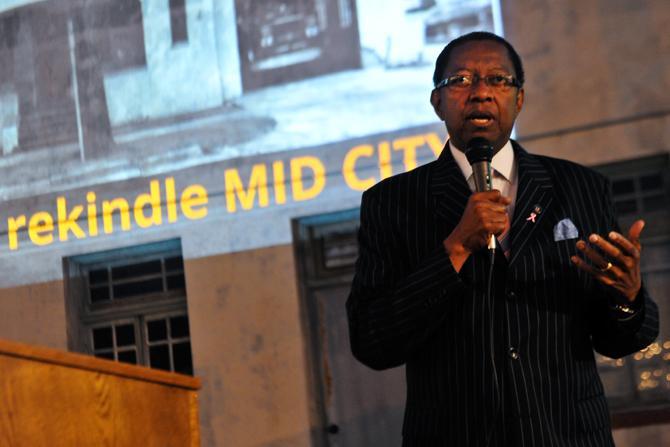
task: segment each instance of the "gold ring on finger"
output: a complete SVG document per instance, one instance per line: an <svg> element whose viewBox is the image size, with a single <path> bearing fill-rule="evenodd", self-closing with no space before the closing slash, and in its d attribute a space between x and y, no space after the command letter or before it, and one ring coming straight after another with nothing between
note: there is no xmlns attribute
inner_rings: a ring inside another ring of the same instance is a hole
<svg viewBox="0 0 670 447"><path fill-rule="evenodd" d="M608 261L606 266L601 268L600 267L600 271L604 273L605 272L609 271L613 266L613 264L612 263Z"/></svg>

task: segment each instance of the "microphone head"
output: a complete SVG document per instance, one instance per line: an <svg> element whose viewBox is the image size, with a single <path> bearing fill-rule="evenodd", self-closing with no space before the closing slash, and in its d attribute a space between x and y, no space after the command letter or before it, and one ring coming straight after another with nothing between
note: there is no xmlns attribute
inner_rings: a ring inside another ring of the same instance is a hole
<svg viewBox="0 0 670 447"><path fill-rule="evenodd" d="M466 147L465 154L468 160L471 165L478 162L486 162L490 163L493 157L493 148L490 142L486 139L482 137L475 137L468 142Z"/></svg>

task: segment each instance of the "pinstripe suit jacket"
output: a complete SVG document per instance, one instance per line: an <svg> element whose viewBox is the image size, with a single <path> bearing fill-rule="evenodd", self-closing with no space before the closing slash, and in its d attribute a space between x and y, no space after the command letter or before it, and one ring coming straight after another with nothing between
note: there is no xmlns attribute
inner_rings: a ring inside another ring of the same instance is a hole
<svg viewBox="0 0 670 447"><path fill-rule="evenodd" d="M596 172L564 160L532 155L513 142L519 177L515 213L511 226L511 256L496 255L493 298L487 303L485 289L489 261L484 251L471 256L458 274L454 269L441 243L458 223L471 191L449 150L444 150L438 160L409 172L384 180L363 194L359 235L359 257L347 308L352 352L357 359L375 370L406 364L407 397L403 430L404 446L613 446L608 409L594 359L593 350L615 359L643 348L654 340L659 329L656 305L643 288L636 301L641 307L634 317L624 320L612 310L610 292L572 265L569 257L576 253L575 239L554 241L553 228L561 219L570 218L583 238L591 233L605 234L616 226L608 181ZM534 223L526 219L537 206L541 210Z"/></svg>

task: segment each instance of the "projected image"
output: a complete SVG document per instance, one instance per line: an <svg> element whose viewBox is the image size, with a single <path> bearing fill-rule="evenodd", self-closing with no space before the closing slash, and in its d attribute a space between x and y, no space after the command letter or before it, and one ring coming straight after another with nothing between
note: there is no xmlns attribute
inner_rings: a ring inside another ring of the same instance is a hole
<svg viewBox="0 0 670 447"><path fill-rule="evenodd" d="M231 158L309 147L435 122L428 100L434 58L452 37L473 30L494 30L494 0L234 0L208 2L189 0L140 1L136 0L99 0L91 2L69 2L0 0L0 195L7 199L150 174L157 174Z"/></svg>
<svg viewBox="0 0 670 447"><path fill-rule="evenodd" d="M243 85L245 90L257 89L269 85L292 81L331 72L360 67L360 50L355 18L355 7L350 1L304 0L247 1L237 0L236 5L240 55Z"/></svg>

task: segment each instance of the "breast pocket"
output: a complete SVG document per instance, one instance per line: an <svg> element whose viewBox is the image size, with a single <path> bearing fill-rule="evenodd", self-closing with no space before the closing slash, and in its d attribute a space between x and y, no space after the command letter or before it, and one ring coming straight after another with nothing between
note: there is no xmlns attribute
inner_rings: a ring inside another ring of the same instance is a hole
<svg viewBox="0 0 670 447"><path fill-rule="evenodd" d="M570 276L575 267L570 258L577 253L576 244L577 239L568 239L570 240L552 241L545 242L540 248L542 255L541 257L542 265L536 264L536 267L542 267L544 279L551 280L564 277L566 275ZM530 261L537 263L539 260L536 254Z"/></svg>
<svg viewBox="0 0 670 447"><path fill-rule="evenodd" d="M577 254L576 242L580 239L575 238L573 239L569 239L557 241L553 242L552 253L552 257L554 262L559 265L569 267L572 263L570 259L572 256Z"/></svg>

